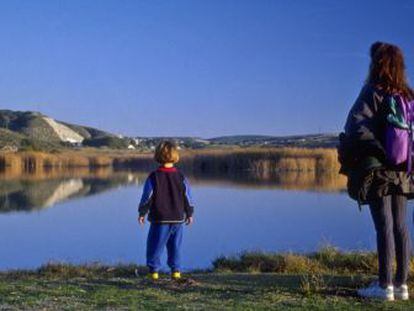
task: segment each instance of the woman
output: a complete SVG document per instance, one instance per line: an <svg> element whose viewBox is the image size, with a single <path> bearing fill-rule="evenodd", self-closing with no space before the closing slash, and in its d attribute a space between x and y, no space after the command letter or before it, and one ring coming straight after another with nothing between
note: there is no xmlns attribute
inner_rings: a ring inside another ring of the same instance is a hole
<svg viewBox="0 0 414 311"><path fill-rule="evenodd" d="M371 46L370 52L371 60L368 78L348 116L345 128L345 134L341 134L341 142L339 152L342 166L341 170L348 176L348 190L352 197L358 200L360 204L369 204L370 210L376 230L379 268L379 280L368 287L359 290L358 294L363 297L378 298L386 300L403 299L408 299L408 292L407 281L410 257L410 241L406 218L406 209L407 201L414 193L414 188L407 170L408 159L397 165L391 163L387 145L387 136L389 117L392 110L391 105L397 102L401 107L414 98L414 94L407 82L405 71L404 57L399 47L387 43L377 42ZM393 281L393 265L395 257L397 262L396 276Z"/></svg>

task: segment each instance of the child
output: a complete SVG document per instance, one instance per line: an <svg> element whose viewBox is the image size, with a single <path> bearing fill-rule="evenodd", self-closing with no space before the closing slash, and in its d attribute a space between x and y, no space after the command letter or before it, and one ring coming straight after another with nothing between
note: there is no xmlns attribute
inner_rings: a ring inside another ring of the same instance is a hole
<svg viewBox="0 0 414 311"><path fill-rule="evenodd" d="M159 168L151 173L145 182L142 196L139 208L139 216L138 221L142 226L145 221L145 216L148 212L148 220L151 224L148 235L146 256L151 278L156 281L159 277L158 273L161 266L160 258L166 246L168 255L168 264L171 270L171 275L173 279L179 279L181 276L180 272L181 268L180 263L181 259L180 252L183 230L183 223L190 225L193 221L193 205L191 199L190 187L185 177L173 165L179 161L179 156L176 145L168 141L163 141L157 147L155 151L154 159L160 164Z"/></svg>

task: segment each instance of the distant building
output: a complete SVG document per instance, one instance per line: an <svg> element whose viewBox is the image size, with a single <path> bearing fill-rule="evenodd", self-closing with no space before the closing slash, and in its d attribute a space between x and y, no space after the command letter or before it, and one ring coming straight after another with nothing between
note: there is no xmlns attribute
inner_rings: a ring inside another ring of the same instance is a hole
<svg viewBox="0 0 414 311"><path fill-rule="evenodd" d="M75 142L70 144L72 145L70 146L77 148L81 148L83 146L82 142Z"/></svg>

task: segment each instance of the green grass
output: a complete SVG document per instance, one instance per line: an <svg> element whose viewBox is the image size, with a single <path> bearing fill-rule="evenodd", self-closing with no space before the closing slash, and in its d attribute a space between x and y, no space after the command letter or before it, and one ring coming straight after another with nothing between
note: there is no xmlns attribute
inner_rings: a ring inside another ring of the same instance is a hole
<svg viewBox="0 0 414 311"><path fill-rule="evenodd" d="M85 266L77 266L58 264L51 264L34 271L13 271L0 273L0 309L49 310L198 310L366 310L407 310L414 309L414 302L404 302L398 301L389 303L365 300L356 297L355 292L356 288L370 281L373 276L362 274L350 274L338 275L313 272L297 274L277 273L249 273L197 272L185 274L181 281L173 281L165 274L156 282L148 280L145 276L145 269L133 265L110 267L97 265ZM136 277L134 272L137 267L140 275Z"/></svg>
<svg viewBox="0 0 414 311"><path fill-rule="evenodd" d="M256 252L243 252L235 256L223 256L218 258L213 261L213 265L216 271L229 272L248 272L281 273L322 273L329 274L333 273L338 274L375 274L378 268L377 259L375 252L340 252L336 247L326 246L316 252L307 254ZM414 267L414 261L410 264Z"/></svg>

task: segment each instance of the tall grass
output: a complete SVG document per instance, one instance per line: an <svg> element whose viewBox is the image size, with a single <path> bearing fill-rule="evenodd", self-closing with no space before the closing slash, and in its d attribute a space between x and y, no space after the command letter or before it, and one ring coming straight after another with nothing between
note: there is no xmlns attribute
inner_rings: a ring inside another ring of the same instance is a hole
<svg viewBox="0 0 414 311"><path fill-rule="evenodd" d="M233 172L236 171L253 171L265 175L269 173L290 171L309 172L315 171L319 172L324 171L339 172L339 166L336 149L329 149L319 148L315 149L303 148L248 148L244 149L220 149L189 151L182 152L179 166L184 168L199 171ZM155 165L150 154L141 154L133 157L116 159L114 164L118 166L149 169Z"/></svg>
<svg viewBox="0 0 414 311"><path fill-rule="evenodd" d="M212 168L218 170L251 170L265 174L268 172L293 171L309 172L310 171L339 171L339 166L337 160L336 149L316 149L294 148L275 148L273 149L248 149L234 150L230 152L228 150L218 151L213 151L201 154L195 154L192 158L194 168L204 170Z"/></svg>
<svg viewBox="0 0 414 311"><path fill-rule="evenodd" d="M107 167L112 166L114 160L110 157L105 155L98 155L92 154L71 152L55 153L33 152L21 152L15 153L9 152L0 153L0 172L4 172L6 171L24 174L25 173L32 173L34 174L44 170L60 169L67 168L98 167Z"/></svg>
<svg viewBox="0 0 414 311"><path fill-rule="evenodd" d="M216 271L243 272L266 272L289 273L301 273L305 274L314 273L345 274L373 274L377 273L378 265L376 253L370 252L342 252L333 247L325 247L318 251L313 253L303 255L299 254L285 253L246 252L236 256L225 256L217 258L213 262L213 266ZM411 268L414 268L414 259L411 263Z"/></svg>
<svg viewBox="0 0 414 311"><path fill-rule="evenodd" d="M195 182L231 183L235 185L250 187L262 186L290 189L302 189L332 191L344 190L346 183L345 177L338 174L339 165L336 159L337 155L334 149L275 148L247 148L245 149L220 149L192 151L184 151L181 155L181 160L178 165L188 175L194 177ZM65 174L69 171L103 168L118 170L150 171L158 165L153 160L152 154L129 151L122 151L87 149L48 153L40 152L0 152L0 178L12 178L20 176L32 176L36 178L45 178Z"/></svg>
<svg viewBox="0 0 414 311"><path fill-rule="evenodd" d="M240 171L247 170L265 174L270 172L293 171L307 172L318 171L329 171L336 172L340 169L337 159L337 154L335 149L278 148L267 149L259 148L250 148L248 149L232 149L192 151L186 151L182 153L181 165L186 168L190 168L197 171ZM155 166L151 154L145 154L134 152L88 151L70 151L50 153L36 152L6 152L0 153L0 168L10 166L31 168L44 167L71 167L94 166L112 166L144 169Z"/></svg>
<svg viewBox="0 0 414 311"><path fill-rule="evenodd" d="M248 148L244 149L221 149L190 151L183 151L178 165L187 174L204 183L210 181L214 183L229 183L246 187L263 186L291 189L302 189L332 191L336 191L344 189L346 185L346 178L338 174L339 168L336 149L276 148ZM150 171L158 165L153 161L151 154L141 154L134 157L118 159L114 159L114 166L118 168L127 168Z"/></svg>

